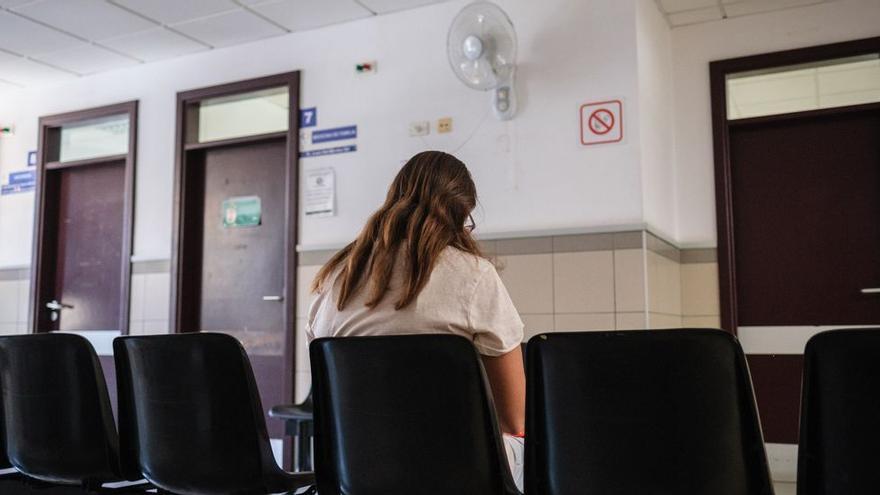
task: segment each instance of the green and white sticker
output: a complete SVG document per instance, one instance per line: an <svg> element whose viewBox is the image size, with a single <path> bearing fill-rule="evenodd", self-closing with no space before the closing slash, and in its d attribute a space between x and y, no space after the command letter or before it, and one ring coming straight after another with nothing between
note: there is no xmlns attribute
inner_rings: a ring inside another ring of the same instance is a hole
<svg viewBox="0 0 880 495"><path fill-rule="evenodd" d="M225 228L233 228L259 226L261 223L261 199L257 196L239 196L228 198L222 202L222 226Z"/></svg>

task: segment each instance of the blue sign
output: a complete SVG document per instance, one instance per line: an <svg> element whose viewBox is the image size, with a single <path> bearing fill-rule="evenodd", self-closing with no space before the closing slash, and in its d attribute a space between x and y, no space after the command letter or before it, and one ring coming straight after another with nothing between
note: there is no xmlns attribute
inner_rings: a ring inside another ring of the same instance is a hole
<svg viewBox="0 0 880 495"><path fill-rule="evenodd" d="M300 120L299 124L300 128L313 127L317 125L317 110L316 107L300 109Z"/></svg>
<svg viewBox="0 0 880 495"><path fill-rule="evenodd" d="M36 179L36 175L34 170L25 170L27 171L11 172L10 171L8 185L18 185L25 184L34 183Z"/></svg>
<svg viewBox="0 0 880 495"><path fill-rule="evenodd" d="M357 125L348 126L321 130L316 130L312 132L312 143L315 144L324 142L353 139L357 137Z"/></svg>
<svg viewBox="0 0 880 495"><path fill-rule="evenodd" d="M7 195L26 192L33 191L35 188L35 183L28 183L26 184L8 184L0 186L0 195Z"/></svg>
<svg viewBox="0 0 880 495"><path fill-rule="evenodd" d="M357 151L357 145L350 145L344 146L305 151L301 152L299 156L303 158L323 156Z"/></svg>
<svg viewBox="0 0 880 495"><path fill-rule="evenodd" d="M36 166L37 160L37 151L29 151L27 157L27 166Z"/></svg>

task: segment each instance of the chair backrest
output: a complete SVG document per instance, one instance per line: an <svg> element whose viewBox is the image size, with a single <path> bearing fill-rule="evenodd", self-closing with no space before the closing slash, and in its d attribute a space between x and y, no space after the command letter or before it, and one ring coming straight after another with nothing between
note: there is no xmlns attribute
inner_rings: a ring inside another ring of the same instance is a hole
<svg viewBox="0 0 880 495"><path fill-rule="evenodd" d="M477 352L469 340L451 335L412 335L380 337L327 338L315 340L310 347L315 413L315 472L321 495L353 495L378 493L431 495L435 494L486 495L517 493L507 463L496 420L493 402Z"/></svg>
<svg viewBox="0 0 880 495"><path fill-rule="evenodd" d="M94 349L84 337L71 334L54 333L0 337L0 386L3 396L3 418L6 452L12 465L29 476L52 483L86 485L121 480L118 452L118 439L103 371Z"/></svg>
<svg viewBox="0 0 880 495"><path fill-rule="evenodd" d="M121 337L114 340L117 373L118 409L121 447L125 456L136 460L137 468L144 477L158 487L179 494L243 493L253 491L273 491L266 484L269 479L282 473L274 459L268 437L260 399L250 363L240 343L232 336L216 333L192 333L141 337Z"/></svg>
<svg viewBox="0 0 880 495"><path fill-rule="evenodd" d="M876 494L880 485L877 449L880 438L878 423L880 419L880 328L827 331L816 335L808 341L805 352L801 413L797 491L799 495L820 495L843 494L851 495Z"/></svg>
<svg viewBox="0 0 880 495"><path fill-rule="evenodd" d="M718 330L652 330L648 331L562 333L540 334L529 340L527 363L527 406L525 488L529 495L610 494L773 495L750 379L742 350L733 336Z"/></svg>

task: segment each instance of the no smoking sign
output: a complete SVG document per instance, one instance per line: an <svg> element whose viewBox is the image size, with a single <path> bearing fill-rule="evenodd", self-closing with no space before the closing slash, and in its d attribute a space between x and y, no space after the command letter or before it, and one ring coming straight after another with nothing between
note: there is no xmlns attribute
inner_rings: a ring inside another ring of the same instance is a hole
<svg viewBox="0 0 880 495"><path fill-rule="evenodd" d="M581 141L582 145L591 145L620 142L623 138L623 103L619 100L605 101L585 104L580 107L580 119Z"/></svg>

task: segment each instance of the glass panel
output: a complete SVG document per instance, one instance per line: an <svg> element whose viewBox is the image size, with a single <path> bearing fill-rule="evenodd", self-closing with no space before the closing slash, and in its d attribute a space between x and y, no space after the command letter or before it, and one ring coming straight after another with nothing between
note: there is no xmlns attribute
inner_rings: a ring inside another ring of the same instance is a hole
<svg viewBox="0 0 880 495"><path fill-rule="evenodd" d="M732 74L727 76L728 119L732 120L755 117L869 103L880 102L880 53L865 56L845 58L804 65L780 67L769 70Z"/></svg>
<svg viewBox="0 0 880 495"><path fill-rule="evenodd" d="M204 142L284 131L288 130L289 97L287 86L224 97L203 100L198 106L198 142Z"/></svg>
<svg viewBox="0 0 880 495"><path fill-rule="evenodd" d="M117 155L128 153L129 141L129 118L127 114L104 117L63 125L60 130L60 138L59 161L63 162Z"/></svg>

